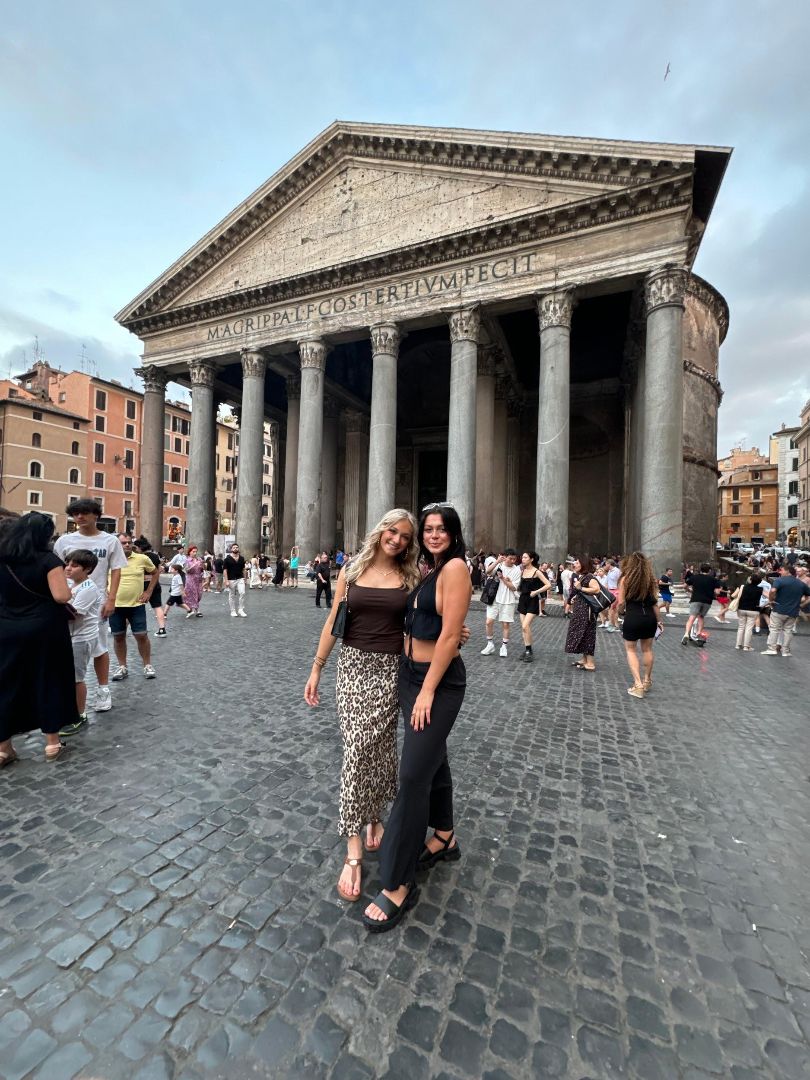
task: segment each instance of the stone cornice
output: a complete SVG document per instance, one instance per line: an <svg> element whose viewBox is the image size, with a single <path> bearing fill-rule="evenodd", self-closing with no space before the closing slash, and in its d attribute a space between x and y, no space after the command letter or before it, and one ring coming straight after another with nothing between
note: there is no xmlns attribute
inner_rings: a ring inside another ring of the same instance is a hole
<svg viewBox="0 0 810 1080"><path fill-rule="evenodd" d="M684 371L704 380L714 389L718 399L718 403L723 399L723 391L719 380L713 375L705 369L691 360L685 359L683 362Z"/></svg>
<svg viewBox="0 0 810 1080"><path fill-rule="evenodd" d="M165 311L158 310L201 276L228 252L222 251L210 264L198 270L170 295L160 296L156 292L131 312L125 312L119 321L138 336L246 311L312 294L354 287L377 277L426 268L455 260L477 257L526 243L562 237L585 229L609 225L655 213L691 205L693 176L689 172L633 185L566 204L532 212L369 257L218 296Z"/></svg>
<svg viewBox="0 0 810 1080"><path fill-rule="evenodd" d="M715 288L702 278L693 274L688 279L686 290L687 295L693 296L704 304L712 313L717 321L719 333L719 341L721 345L727 334L729 326L729 309L726 300Z"/></svg>
<svg viewBox="0 0 810 1080"><path fill-rule="evenodd" d="M692 464L706 469L710 471L719 478L723 474L717 467L717 462L694 454L690 452L683 452L682 459L684 463Z"/></svg>

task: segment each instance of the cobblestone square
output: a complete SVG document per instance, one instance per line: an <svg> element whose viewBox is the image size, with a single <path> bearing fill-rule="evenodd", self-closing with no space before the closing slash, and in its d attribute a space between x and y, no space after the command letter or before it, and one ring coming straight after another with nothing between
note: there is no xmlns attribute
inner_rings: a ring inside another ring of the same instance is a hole
<svg viewBox="0 0 810 1080"><path fill-rule="evenodd" d="M595 675L574 670L562 649L566 624L557 612L535 623L535 664L521 664L518 627L509 658L483 657L483 607L472 601L466 702L450 742L462 860L433 870L402 927L374 938L360 924L363 905L340 902L334 887L345 848L335 833L341 746L334 708L334 655L323 680L321 708L310 711L301 697L322 617L309 590L248 593L248 619L230 619L225 596L205 596L203 620L170 619L167 638L152 640L157 679L145 681L133 662L128 680L114 686L114 710L96 716L59 763L45 764L39 735L17 741L22 761L0 773L0 1076L5 1080L233 1080L256 1077L521 1080L530 1077L759 1080L810 1076L810 802L808 796L810 633L803 625L789 659L736 652L732 627L714 629L705 650L680 647L683 619L671 620L657 648L653 692L641 702L626 695L629 680L620 636L599 633ZM366 856L364 896L376 893L376 858Z"/></svg>

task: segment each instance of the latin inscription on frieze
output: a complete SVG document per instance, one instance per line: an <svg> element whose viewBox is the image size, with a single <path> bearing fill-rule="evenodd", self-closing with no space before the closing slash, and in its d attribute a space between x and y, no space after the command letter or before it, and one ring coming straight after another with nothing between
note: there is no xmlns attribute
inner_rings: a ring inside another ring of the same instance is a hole
<svg viewBox="0 0 810 1080"><path fill-rule="evenodd" d="M472 264L461 268L417 275L388 285L349 292L339 292L316 301L309 301L286 305L218 324L207 329L207 341L220 341L252 333L309 323L311 319L337 317L348 313L368 311L378 317L384 312L380 309L402 302L452 295L457 299L464 297L464 290L489 283L533 273L536 269L537 252L529 252Z"/></svg>

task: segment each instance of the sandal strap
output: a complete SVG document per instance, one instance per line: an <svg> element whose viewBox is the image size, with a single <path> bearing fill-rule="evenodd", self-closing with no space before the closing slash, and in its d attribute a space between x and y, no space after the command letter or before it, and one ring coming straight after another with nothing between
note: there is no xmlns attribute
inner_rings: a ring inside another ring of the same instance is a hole
<svg viewBox="0 0 810 1080"><path fill-rule="evenodd" d="M400 912L402 905L398 905L381 891L375 898L373 902L389 919Z"/></svg>
<svg viewBox="0 0 810 1080"><path fill-rule="evenodd" d="M433 838L440 842L445 850L448 850L451 843L454 837L454 830L451 830L449 837L445 839L439 836L434 829Z"/></svg>
<svg viewBox="0 0 810 1080"><path fill-rule="evenodd" d="M362 862L362 857L355 858L351 858L347 856L344 861L344 865L348 865L354 868L361 866Z"/></svg>

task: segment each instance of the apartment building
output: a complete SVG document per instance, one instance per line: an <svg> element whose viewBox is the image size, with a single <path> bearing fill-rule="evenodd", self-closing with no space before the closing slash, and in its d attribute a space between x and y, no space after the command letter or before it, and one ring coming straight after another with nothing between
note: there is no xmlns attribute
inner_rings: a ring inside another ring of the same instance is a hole
<svg viewBox="0 0 810 1080"><path fill-rule="evenodd" d="M718 540L726 545L735 538L746 543L758 538L766 544L776 544L778 536L778 466L772 463L755 448L746 451L738 447L732 450L729 456L717 462L722 474L718 483Z"/></svg>
<svg viewBox="0 0 810 1080"><path fill-rule="evenodd" d="M68 531L70 527L65 510L69 500L85 494L88 432L87 419L38 396L23 385L7 380L0 380L0 504L6 510L20 514L35 510L53 517L58 532Z"/></svg>
<svg viewBox="0 0 810 1080"><path fill-rule="evenodd" d="M215 534L235 535L236 465L238 446L238 432L234 419L218 420L217 427L215 474Z"/></svg>
<svg viewBox="0 0 810 1080"><path fill-rule="evenodd" d="M799 486L799 453L795 439L800 427L788 427L783 423L780 430L772 434L770 441L770 462L777 465L778 485L778 540L782 543L796 544L798 538Z"/></svg>
<svg viewBox="0 0 810 1080"><path fill-rule="evenodd" d="M184 402L167 400L164 418L164 455L163 536L152 542L173 543L186 538L186 514L188 502L188 477L191 423L191 407Z"/></svg>

